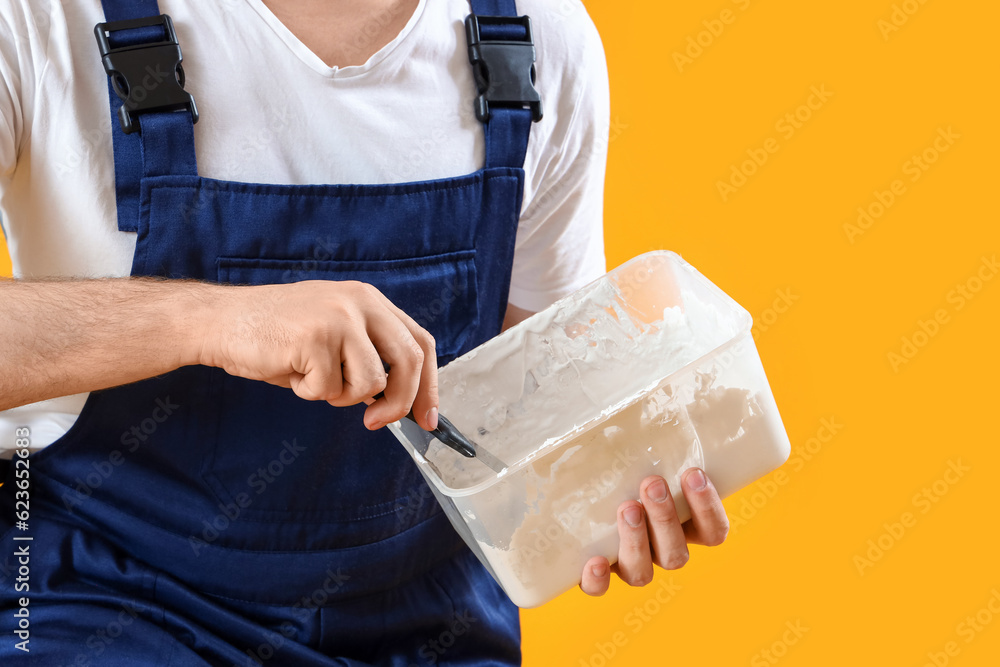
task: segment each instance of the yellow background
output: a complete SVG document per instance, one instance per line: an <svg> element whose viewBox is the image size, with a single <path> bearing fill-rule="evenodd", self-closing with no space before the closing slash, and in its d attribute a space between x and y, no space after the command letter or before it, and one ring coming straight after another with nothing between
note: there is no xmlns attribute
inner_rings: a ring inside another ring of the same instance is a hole
<svg viewBox="0 0 1000 667"><path fill-rule="evenodd" d="M613 127L607 187L606 225L609 267L652 248L674 249L768 325L757 330L759 348L797 458L812 444L811 460L782 468L784 484L751 487L725 502L734 518L754 499L760 507L718 548L694 548L689 566L675 573L660 572L648 590L615 584L607 597L595 600L575 591L523 616L525 665L902 665L947 664L965 666L1000 664L1000 614L984 625L959 625L985 608L1000 584L998 524L998 371L997 332L1000 280L991 280L960 309L947 296L1000 250L996 190L998 143L997 3L968 0L908 0L913 15L886 39L877 22L891 19L892 1L694 0L682 3L587 1L604 41L611 75ZM724 203L716 185L770 137L780 148ZM843 228L898 178L907 190L852 244ZM910 361L894 370L888 358L941 308L948 319ZM735 19L680 72L673 57L727 8ZM961 135L915 183L903 172L904 163L933 145L938 129ZM825 86L833 95L788 139L774 125L809 99L811 86ZM860 574L857 562L879 538L893 544ZM907 511L914 517L897 540L884 531ZM955 484L944 483L950 460L970 468ZM670 579L681 589L664 605L653 594ZM936 482L944 492L935 503L913 499ZM783 314L771 309L780 292L795 297ZM831 439L821 428L823 418L842 426ZM786 623L809 629L799 638L787 633ZM634 608L656 610L642 619ZM782 656L767 662L763 649Z"/></svg>
<svg viewBox="0 0 1000 667"><path fill-rule="evenodd" d="M1000 590L998 386L1000 279L992 280L959 312L946 300L949 291L975 274L982 258L1000 252L998 204L998 4L971 0L927 0L886 42L876 22L893 14L893 1L697 0L674 2L589 0L585 3L603 38L610 70L613 127L607 184L606 227L609 267L652 248L674 249L770 327L758 333L758 346L796 457L831 416L844 428L798 471L786 464L787 482L719 548L693 547L690 564L671 576L682 589L637 631L632 610L654 598L652 591L615 585L607 598L592 601L576 590L541 608L522 613L526 666L600 664L598 646L622 630L627 640L607 665L749 665L759 652L782 640L786 621L810 628L775 664L786 666L859 665L922 666L949 641L956 641L960 652L947 661L960 667L1000 664L1000 614L968 643L955 627L987 604L993 588ZM939 308L947 308L951 318L911 361L894 372L886 356ZM725 203L715 184L772 136L781 148ZM679 71L671 55L728 7L736 18L693 63ZM843 227L897 178L908 190L851 244ZM853 560L908 510L917 522L861 577ZM905 162L932 144L938 129L950 126L961 137L913 184L902 170ZM808 100L810 87L823 85L834 95L787 141L774 124ZM912 497L944 476L950 459L972 469L923 515ZM799 299L776 318L766 312L786 288ZM756 489L751 488L725 501L732 515ZM661 571L651 588L672 575Z"/></svg>

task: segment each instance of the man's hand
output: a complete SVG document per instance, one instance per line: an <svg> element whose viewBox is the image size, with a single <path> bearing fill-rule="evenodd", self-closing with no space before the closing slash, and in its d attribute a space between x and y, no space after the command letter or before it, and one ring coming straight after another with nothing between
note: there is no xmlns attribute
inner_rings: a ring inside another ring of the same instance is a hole
<svg viewBox="0 0 1000 667"><path fill-rule="evenodd" d="M308 400L322 400L339 407L354 405L385 391L385 396L370 404L365 414L365 424L371 431L404 417L411 409L420 426L430 431L437 426L437 359L433 337L371 285L352 281L309 281L286 285L232 288L232 298L223 301L217 316L205 335L201 363L222 368L233 375L290 388L299 396ZM392 368L387 377L383 359Z"/></svg>
<svg viewBox="0 0 1000 667"><path fill-rule="evenodd" d="M647 477L640 485L640 501L626 501L618 507L618 526L620 545L617 564L610 566L607 558L593 557L585 565L580 586L589 595L601 596L608 590L612 571L632 586L644 586L652 581L654 564L667 569L676 569L684 566L689 558L688 544L719 545L725 540L729 529L728 519L717 490L701 469L691 468L682 476L682 490L691 512L691 519L682 524L678 520L673 501L664 478L657 476ZM510 304L503 324L505 330L530 317L533 313Z"/></svg>
<svg viewBox="0 0 1000 667"><path fill-rule="evenodd" d="M435 343L432 337L372 286L356 282L313 281L283 285L237 286L145 278L41 282L0 279L0 410L51 398L127 384L196 364L219 366L234 375L288 387L305 399L326 401L339 407L368 401L384 389L386 395L371 404L364 416L367 427L374 429L404 416L412 409L421 428L436 427L438 399ZM387 378L382 360L392 366Z"/></svg>
<svg viewBox="0 0 1000 667"><path fill-rule="evenodd" d="M620 539L618 561L613 567L605 557L592 557L585 565L580 586L585 593L596 596L602 595L608 590L612 571L631 586L645 586L653 580L653 564L669 570L682 568L689 559L688 543L717 546L725 540L729 529L729 522L720 498L713 484L700 469L691 468L682 476L682 491L691 511L691 520L681 524L678 520L673 500L663 478L659 476L649 476L640 485L641 502L632 500L622 503L618 509L618 528Z"/></svg>

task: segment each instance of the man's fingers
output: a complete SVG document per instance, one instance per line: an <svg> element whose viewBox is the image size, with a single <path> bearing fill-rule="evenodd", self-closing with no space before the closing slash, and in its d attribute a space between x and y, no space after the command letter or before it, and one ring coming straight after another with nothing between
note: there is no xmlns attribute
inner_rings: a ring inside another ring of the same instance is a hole
<svg viewBox="0 0 1000 667"><path fill-rule="evenodd" d="M689 553L683 527L679 521L674 503L665 480L659 476L652 476L645 479L640 486L641 499L646 512L650 546L654 563L668 570L678 569L686 564L689 558Z"/></svg>
<svg viewBox="0 0 1000 667"><path fill-rule="evenodd" d="M345 329L340 351L329 351L341 366L335 369L318 369L315 373L303 372L301 377L290 376L289 381L303 398L325 398L334 406L354 405L363 401L369 404L364 420L367 428L374 430L405 417L412 409L418 424L430 431L437 426L437 356L433 337L371 285L347 282L360 310L354 317L350 313L340 321ZM322 396L318 395L326 385L334 385L342 374L342 386ZM373 401L366 400L384 392L383 396Z"/></svg>
<svg viewBox="0 0 1000 667"><path fill-rule="evenodd" d="M409 331L423 352L423 361L420 372L418 386L412 406L412 410L418 424L426 430L432 430L437 427L439 399L438 392L438 376L436 343L433 336L419 325L403 311L392 304L392 308Z"/></svg>
<svg viewBox="0 0 1000 667"><path fill-rule="evenodd" d="M600 556L595 556L588 561L585 566L583 572L580 587L584 593L593 596L599 596L605 594L609 588L611 575L611 568L607 559Z"/></svg>
<svg viewBox="0 0 1000 667"><path fill-rule="evenodd" d="M729 521L717 490L702 470L695 467L685 472L682 478L682 489L686 500L690 508L692 519L683 526L688 543L716 546L723 543L729 531Z"/></svg>
<svg viewBox="0 0 1000 667"><path fill-rule="evenodd" d="M304 366L285 377L285 386L289 387L301 398L312 401L338 399L343 391L343 377L342 373L341 350L337 348L326 350L320 354L310 354L307 359L301 359L299 363Z"/></svg>
<svg viewBox="0 0 1000 667"><path fill-rule="evenodd" d="M366 412L365 422L367 427L374 430L406 416L411 410L419 388L424 359L424 351L394 310L388 306L369 322L368 333L380 356L390 368L385 389L385 396L374 403Z"/></svg>
<svg viewBox="0 0 1000 667"><path fill-rule="evenodd" d="M300 373L294 372L290 374L264 378L264 381L270 384L289 389L293 388L294 383L301 381L303 375Z"/></svg>
<svg viewBox="0 0 1000 667"><path fill-rule="evenodd" d="M367 336L356 336L345 341L342 352L342 366L343 386L341 394L335 399L329 401L333 406L342 407L354 405L383 391L386 386L386 374L378 353ZM366 412L366 425L369 419Z"/></svg>
<svg viewBox="0 0 1000 667"><path fill-rule="evenodd" d="M646 521L642 505L637 501L631 500L620 504L618 512L618 527L620 539L619 556L617 564L619 575L627 584L634 586L644 586L653 579L653 569Z"/></svg>

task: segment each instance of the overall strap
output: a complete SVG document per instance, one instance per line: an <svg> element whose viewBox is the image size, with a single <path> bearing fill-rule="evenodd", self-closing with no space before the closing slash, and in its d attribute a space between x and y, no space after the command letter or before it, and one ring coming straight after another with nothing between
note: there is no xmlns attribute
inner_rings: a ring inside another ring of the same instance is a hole
<svg viewBox="0 0 1000 667"><path fill-rule="evenodd" d="M532 122L542 119L541 102L533 85L535 56L530 20L526 17L518 17L514 0L470 0L472 13L466 21L470 61L474 68L479 95L476 100L476 115L485 125L486 168L502 167L523 168Z"/></svg>
<svg viewBox="0 0 1000 667"><path fill-rule="evenodd" d="M102 0L106 23L98 25L95 31L108 78L115 170L116 199L119 230L135 232L138 227L141 178L171 174L197 175L194 144L193 124L198 118L193 98L183 91L183 82L178 83L174 70L180 59L180 53L169 17L161 17L156 0ZM129 107L122 109L126 104L118 90L128 99Z"/></svg>
<svg viewBox="0 0 1000 667"><path fill-rule="evenodd" d="M470 0L470 2L473 13L481 15L500 16L517 16L515 4L515 0Z"/></svg>

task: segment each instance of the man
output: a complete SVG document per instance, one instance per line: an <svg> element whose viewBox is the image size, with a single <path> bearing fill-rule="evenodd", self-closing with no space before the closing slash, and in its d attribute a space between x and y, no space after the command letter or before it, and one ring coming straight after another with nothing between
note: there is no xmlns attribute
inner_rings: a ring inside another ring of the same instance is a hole
<svg viewBox="0 0 1000 667"><path fill-rule="evenodd" d="M606 71L599 39L581 4L475 0L471 9L479 16L506 16L462 25L471 8L461 0L230 0L220 3L73 0L61 3L17 1L0 6L0 194L16 280L0 285L0 429L32 456L21 466L19 453L0 495L5 558L30 536L30 590L21 590L5 567L0 628L30 643L0 645L0 655L31 664L516 664L520 661L518 612L453 531L404 451L382 427L410 412L425 430L437 424L436 368L603 273L601 210L608 113ZM718 495L700 470L683 478L693 520L681 527L662 478L651 476L617 514L622 547L614 570L632 586L650 582L654 565L679 568L688 558L687 541L720 544L728 528ZM537 51L537 86L520 81L516 100L475 82L466 45L467 31L483 43L517 43L506 56L483 56L485 74L507 56L524 68L530 37ZM585 566L580 585L591 595L606 592L613 568L597 557ZM13 523L21 497L16 470L30 470L30 515L24 528Z"/></svg>

